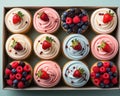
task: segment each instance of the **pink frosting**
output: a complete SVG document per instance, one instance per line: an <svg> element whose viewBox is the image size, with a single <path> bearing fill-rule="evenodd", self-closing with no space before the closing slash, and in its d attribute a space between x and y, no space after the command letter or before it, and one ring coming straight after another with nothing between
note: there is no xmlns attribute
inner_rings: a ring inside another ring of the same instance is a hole
<svg viewBox="0 0 120 96"><path fill-rule="evenodd" d="M39 9L34 15L33 22L34 27L38 32L43 33L52 33L56 31L59 27L60 25L60 18L58 14L54 9L50 8L41 8L43 9ZM41 13L44 12L48 15L49 21L44 21L40 19L38 14Z"/></svg>
<svg viewBox="0 0 120 96"><path fill-rule="evenodd" d="M34 79L37 84L42 87L52 87L56 85L60 80L61 76L61 70L58 64L52 61L43 61L39 63L38 63L34 69ZM40 78L35 74L37 74L40 69L41 71L41 69L47 72L48 73L50 78L46 80Z"/></svg>
<svg viewBox="0 0 120 96"><path fill-rule="evenodd" d="M118 42L117 41L113 36L109 35L99 35L97 36L92 40L91 47L92 54L98 59L101 60L110 60L110 59L114 58L118 51ZM101 43L103 41L109 44L112 50L111 49L111 53L110 51L109 53L104 51L100 48L98 47Z"/></svg>

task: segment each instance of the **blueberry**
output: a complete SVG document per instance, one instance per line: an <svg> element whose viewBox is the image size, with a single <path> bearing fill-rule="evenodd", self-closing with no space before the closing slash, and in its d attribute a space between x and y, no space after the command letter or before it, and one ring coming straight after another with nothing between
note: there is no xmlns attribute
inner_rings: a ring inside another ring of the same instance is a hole
<svg viewBox="0 0 120 96"><path fill-rule="evenodd" d="M111 87L113 87L113 84L111 83L108 85Z"/></svg>
<svg viewBox="0 0 120 96"><path fill-rule="evenodd" d="M110 67L112 67L114 65L113 62L110 61Z"/></svg>
<svg viewBox="0 0 120 96"><path fill-rule="evenodd" d="M88 27L86 25L82 25L82 29L84 30Z"/></svg>
<svg viewBox="0 0 120 96"><path fill-rule="evenodd" d="M12 69L12 73L15 74L17 73L16 69Z"/></svg>
<svg viewBox="0 0 120 96"><path fill-rule="evenodd" d="M83 14L81 13L80 12L79 17L83 17Z"/></svg>
<svg viewBox="0 0 120 96"><path fill-rule="evenodd" d="M66 29L70 28L69 27L66 23L63 23L62 26Z"/></svg>
<svg viewBox="0 0 120 96"><path fill-rule="evenodd" d="M111 86L109 85L105 85L105 88L109 88Z"/></svg>
<svg viewBox="0 0 120 96"><path fill-rule="evenodd" d="M17 84L14 83L12 86L15 88L17 88Z"/></svg>
<svg viewBox="0 0 120 96"><path fill-rule="evenodd" d="M63 16L62 15L61 19L64 23L66 20L67 19Z"/></svg>
<svg viewBox="0 0 120 96"><path fill-rule="evenodd" d="M78 30L78 33L82 33L82 29L80 27Z"/></svg>
<svg viewBox="0 0 120 96"><path fill-rule="evenodd" d="M100 83L100 87L104 88L105 87L104 83Z"/></svg>
<svg viewBox="0 0 120 96"><path fill-rule="evenodd" d="M72 31L73 30L69 28L67 31L67 33L71 33Z"/></svg>
<svg viewBox="0 0 120 96"><path fill-rule="evenodd" d="M87 11L83 10L82 13L83 15L87 15Z"/></svg>
<svg viewBox="0 0 120 96"><path fill-rule="evenodd" d="M103 65L103 63L99 61L97 64L98 67L102 67Z"/></svg>
<svg viewBox="0 0 120 96"><path fill-rule="evenodd" d="M111 81L113 78L113 76L110 76Z"/></svg>
<svg viewBox="0 0 120 96"><path fill-rule="evenodd" d="M96 76L97 78L100 77L100 73L96 73Z"/></svg>
<svg viewBox="0 0 120 96"><path fill-rule="evenodd" d="M113 77L117 77L117 73L113 73Z"/></svg>
<svg viewBox="0 0 120 96"><path fill-rule="evenodd" d="M12 67L9 63L7 66L8 69L12 70Z"/></svg>
<svg viewBox="0 0 120 96"><path fill-rule="evenodd" d="M68 14L68 12L64 12L63 15L65 18Z"/></svg>
<svg viewBox="0 0 120 96"><path fill-rule="evenodd" d="M81 22L77 24L80 28L83 24L82 20Z"/></svg>
<svg viewBox="0 0 120 96"><path fill-rule="evenodd" d="M73 28L73 32L76 32L74 33L78 32L78 28L79 28L76 24Z"/></svg>
<svg viewBox="0 0 120 96"><path fill-rule="evenodd" d="M22 74L23 77L26 77L27 76L27 72L25 70Z"/></svg>
<svg viewBox="0 0 120 96"><path fill-rule="evenodd" d="M82 11L78 8L76 8L75 11L75 15L79 15L81 12Z"/></svg>
<svg viewBox="0 0 120 96"><path fill-rule="evenodd" d="M70 28L74 27L74 24L70 24L69 26Z"/></svg>
<svg viewBox="0 0 120 96"><path fill-rule="evenodd" d="M27 81L23 84L25 84L25 87L27 87L31 84Z"/></svg>
<svg viewBox="0 0 120 96"><path fill-rule="evenodd" d="M112 76L113 72L108 72L109 75Z"/></svg>
<svg viewBox="0 0 120 96"><path fill-rule="evenodd" d="M9 75L5 75L4 78L5 79L9 79Z"/></svg>
<svg viewBox="0 0 120 96"><path fill-rule="evenodd" d="M106 68L106 71L109 72L110 72L110 68Z"/></svg>
<svg viewBox="0 0 120 96"><path fill-rule="evenodd" d="M24 78L20 79L24 82L27 80Z"/></svg>
<svg viewBox="0 0 120 96"><path fill-rule="evenodd" d="M72 12L75 12L75 8L70 8L71 13Z"/></svg>
<svg viewBox="0 0 120 96"><path fill-rule="evenodd" d="M88 26L89 24L89 22L85 22L85 25Z"/></svg>
<svg viewBox="0 0 120 96"><path fill-rule="evenodd" d="M13 84L18 84L18 80L16 78L13 82Z"/></svg>
<svg viewBox="0 0 120 96"><path fill-rule="evenodd" d="M19 65L23 67L25 66L25 65L24 61L20 61Z"/></svg>

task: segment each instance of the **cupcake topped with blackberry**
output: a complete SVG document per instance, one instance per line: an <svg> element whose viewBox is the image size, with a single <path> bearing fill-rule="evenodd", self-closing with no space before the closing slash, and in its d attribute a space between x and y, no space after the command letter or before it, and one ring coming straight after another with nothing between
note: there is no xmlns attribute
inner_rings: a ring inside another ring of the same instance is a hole
<svg viewBox="0 0 120 96"><path fill-rule="evenodd" d="M80 33L78 34L84 33L87 29L89 25L89 19L88 14L84 9L76 8L72 8L68 9L62 13L61 20L61 25L64 30L68 33Z"/></svg>
<svg viewBox="0 0 120 96"><path fill-rule="evenodd" d="M5 73L4 77L5 81L6 82L8 86L15 88L25 88L29 86L32 80L32 68L27 62L23 61L14 61L10 63L9 63L5 69Z"/></svg>

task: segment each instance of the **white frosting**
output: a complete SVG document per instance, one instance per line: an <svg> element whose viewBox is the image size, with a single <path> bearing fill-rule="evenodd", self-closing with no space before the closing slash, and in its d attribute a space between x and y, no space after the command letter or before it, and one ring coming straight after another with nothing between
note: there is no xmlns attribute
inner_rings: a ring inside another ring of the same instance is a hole
<svg viewBox="0 0 120 96"><path fill-rule="evenodd" d="M92 15L91 18L91 25L94 30L99 33L112 33L110 32L114 31L115 27L116 29L117 21L117 17L115 12L114 11L108 8L101 8L96 10L95 10ZM107 23L103 23L103 16L105 15L100 15L100 13L105 14L106 12L110 12L108 11L111 10L111 13L114 13L112 21L111 21Z"/></svg>
<svg viewBox="0 0 120 96"><path fill-rule="evenodd" d="M5 17L5 23L7 27L9 30L10 31L14 33L22 33L27 30L30 26L32 21L31 18L30 14L24 9L20 8L14 8L9 11L7 13ZM14 14L18 13L18 11L21 11L24 16L22 18L20 23L14 24L13 23L13 18Z"/></svg>
<svg viewBox="0 0 120 96"><path fill-rule="evenodd" d="M73 34L68 36L67 36L64 41L63 44L63 51L66 57L68 57L70 59L76 60L80 60L87 56L90 50L90 48L88 40L86 39L87 38L82 35L78 34ZM72 45L72 40L75 40L73 39L77 39L80 43L82 47L82 50L79 51L75 50L71 47Z"/></svg>
<svg viewBox="0 0 120 96"><path fill-rule="evenodd" d="M7 39L5 47L6 47L6 51L9 56L14 59L21 60L26 58L30 55L32 48L31 44L30 39L27 39L29 38L24 35L20 34L15 34L13 35L12 35ZM13 48L11 46L13 43L13 37L14 39L14 40L18 42L22 45L23 49L24 50L18 51L17 51Z"/></svg>
<svg viewBox="0 0 120 96"><path fill-rule="evenodd" d="M90 73L88 68L83 62L79 61L72 61L68 62L68 63L64 65L63 72L63 78L65 82L66 83L70 86L75 87L81 87L85 85L88 81L90 76ZM80 68L84 69L84 71L83 75L79 78L74 77L73 74L77 68L78 70Z"/></svg>
<svg viewBox="0 0 120 96"><path fill-rule="evenodd" d="M34 50L37 56L43 59L51 59L57 56L59 52L60 48L60 43L58 39L56 39L58 38L53 35L49 34L43 34L41 35L40 35L35 39L34 44ZM53 42L52 40L52 45L49 49L45 49L47 50L42 49L42 44L44 40L45 40L47 36L52 38L53 39L55 40Z"/></svg>

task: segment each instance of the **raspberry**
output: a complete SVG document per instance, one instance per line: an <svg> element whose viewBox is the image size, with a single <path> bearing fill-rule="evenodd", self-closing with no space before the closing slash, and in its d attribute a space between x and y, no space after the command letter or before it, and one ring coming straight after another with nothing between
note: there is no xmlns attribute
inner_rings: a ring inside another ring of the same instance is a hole
<svg viewBox="0 0 120 96"><path fill-rule="evenodd" d="M105 85L109 84L111 82L107 79L103 81Z"/></svg>
<svg viewBox="0 0 120 96"><path fill-rule="evenodd" d="M23 76L19 73L18 72L15 76L17 80L20 80L22 77Z"/></svg>
<svg viewBox="0 0 120 96"><path fill-rule="evenodd" d="M103 79L109 79L110 75L108 73L104 73L103 75Z"/></svg>
<svg viewBox="0 0 120 96"><path fill-rule="evenodd" d="M80 17L78 16L76 16L73 18L73 22L76 24L80 22Z"/></svg>
<svg viewBox="0 0 120 96"><path fill-rule="evenodd" d="M21 80L18 84L18 88L24 88L24 85L22 81Z"/></svg>
<svg viewBox="0 0 120 96"><path fill-rule="evenodd" d="M96 76L95 72L92 72L91 74L91 78L95 78Z"/></svg>
<svg viewBox="0 0 120 96"><path fill-rule="evenodd" d="M94 84L97 86L99 86L100 82L100 80L98 79L94 79Z"/></svg>
<svg viewBox="0 0 120 96"><path fill-rule="evenodd" d="M95 66L94 65L93 70L95 73L99 72L99 67Z"/></svg>
<svg viewBox="0 0 120 96"><path fill-rule="evenodd" d="M18 73L22 73L23 71L23 70L22 66L18 66L16 69Z"/></svg>
<svg viewBox="0 0 120 96"><path fill-rule="evenodd" d="M11 74L11 70L7 68L5 70L5 74L7 75Z"/></svg>
<svg viewBox="0 0 120 96"><path fill-rule="evenodd" d="M110 66L110 63L108 62L104 62L103 65L106 69L107 68Z"/></svg>
<svg viewBox="0 0 120 96"><path fill-rule="evenodd" d="M13 81L9 79L8 81L7 79L7 83L10 87L11 85L12 87Z"/></svg>
<svg viewBox="0 0 120 96"><path fill-rule="evenodd" d="M100 67L100 72L103 73L106 71L105 67Z"/></svg>
<svg viewBox="0 0 120 96"><path fill-rule="evenodd" d="M16 68L18 65L18 61L14 61L11 66L13 67L11 68Z"/></svg>
<svg viewBox="0 0 120 96"><path fill-rule="evenodd" d="M113 72L116 72L117 69L115 65L111 68L112 73Z"/></svg>
<svg viewBox="0 0 120 96"><path fill-rule="evenodd" d="M10 79L13 80L15 79L15 74L10 74Z"/></svg>
<svg viewBox="0 0 120 96"><path fill-rule="evenodd" d="M87 22L88 20L88 16L83 16L82 19L83 22Z"/></svg>
<svg viewBox="0 0 120 96"><path fill-rule="evenodd" d="M25 65L24 67L24 71L29 72L31 70L30 65Z"/></svg>
<svg viewBox="0 0 120 96"><path fill-rule="evenodd" d="M27 75L26 78L26 80L30 80L32 78L31 75Z"/></svg>
<svg viewBox="0 0 120 96"><path fill-rule="evenodd" d="M118 82L117 78L113 78L112 81L113 84L117 84Z"/></svg>
<svg viewBox="0 0 120 96"><path fill-rule="evenodd" d="M71 17L67 17L66 20L66 24L72 24L72 18Z"/></svg>

